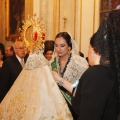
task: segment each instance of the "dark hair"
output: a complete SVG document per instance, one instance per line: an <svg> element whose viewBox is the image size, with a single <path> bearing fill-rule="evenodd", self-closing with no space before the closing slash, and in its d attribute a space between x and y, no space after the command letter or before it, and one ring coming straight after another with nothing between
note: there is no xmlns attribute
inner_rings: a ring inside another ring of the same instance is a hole
<svg viewBox="0 0 120 120"><path fill-rule="evenodd" d="M63 37L66 41L69 47L72 49L72 47L71 36L66 32L61 32L56 35L55 39L58 38Z"/></svg>
<svg viewBox="0 0 120 120"><path fill-rule="evenodd" d="M81 52L79 52L79 55L82 57L84 57L84 54Z"/></svg>
<svg viewBox="0 0 120 120"><path fill-rule="evenodd" d="M0 43L0 50L3 56L3 60L5 60L5 49L4 44Z"/></svg>
<svg viewBox="0 0 120 120"><path fill-rule="evenodd" d="M116 77L120 80L120 12L118 11L113 11L109 13L107 17L103 20L98 30L92 37L90 41L90 45L93 47L94 51L100 54L101 55L100 64L105 66L106 65L106 61L109 61L109 66L112 71Z"/></svg>
<svg viewBox="0 0 120 120"><path fill-rule="evenodd" d="M3 53L5 53L5 49L4 44L0 43L0 49L2 49Z"/></svg>
<svg viewBox="0 0 120 120"><path fill-rule="evenodd" d="M53 49L45 49L43 53L44 56L48 51L52 51L53 53Z"/></svg>
<svg viewBox="0 0 120 120"><path fill-rule="evenodd" d="M52 40L46 40L44 44L44 50L43 54L45 55L47 52L48 51L54 51L54 41Z"/></svg>
<svg viewBox="0 0 120 120"><path fill-rule="evenodd" d="M10 51L14 51L13 46L10 46Z"/></svg>

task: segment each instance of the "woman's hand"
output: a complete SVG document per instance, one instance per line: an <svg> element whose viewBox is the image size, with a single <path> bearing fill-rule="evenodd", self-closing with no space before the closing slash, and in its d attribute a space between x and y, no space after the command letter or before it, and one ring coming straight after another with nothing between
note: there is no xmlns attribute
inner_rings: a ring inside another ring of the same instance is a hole
<svg viewBox="0 0 120 120"><path fill-rule="evenodd" d="M58 83L61 81L62 77L60 77L60 76L56 71L52 71L53 76L57 84Z"/></svg>
<svg viewBox="0 0 120 120"><path fill-rule="evenodd" d="M71 84L68 80L66 80L60 76L57 72L53 71L52 72L53 76L57 84L58 84L63 87L71 93L72 93L73 88L70 86L72 86L72 82Z"/></svg>

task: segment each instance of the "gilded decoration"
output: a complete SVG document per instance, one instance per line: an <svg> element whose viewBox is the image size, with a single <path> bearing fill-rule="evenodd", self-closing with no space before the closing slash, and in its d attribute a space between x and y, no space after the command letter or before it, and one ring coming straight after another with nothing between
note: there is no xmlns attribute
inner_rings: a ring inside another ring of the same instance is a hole
<svg viewBox="0 0 120 120"><path fill-rule="evenodd" d="M19 120L25 119L24 118L25 113L26 109L26 106L24 100L25 102L25 99L22 91L18 91L20 92L17 92L15 96L9 103L7 111L7 114L9 114L7 118L9 120L16 120L14 119ZM4 120L5 114L2 109L1 107L0 110L1 108L0 113L0 120ZM12 111L11 109L12 107Z"/></svg>
<svg viewBox="0 0 120 120"><path fill-rule="evenodd" d="M30 17L29 14L27 18L24 22L23 20L24 25L22 26L21 33L21 39L25 42L26 46L30 48L31 52L39 53L39 50L42 50L44 48L45 36L46 25L42 23L42 18L38 19L37 20L36 15L33 15L33 17Z"/></svg>
<svg viewBox="0 0 120 120"><path fill-rule="evenodd" d="M20 39L24 41L27 47L31 50L25 66L18 77L8 93L1 103L0 106L0 116L1 120L65 120L72 120L72 116L68 108L67 104L54 80L50 70L48 66L46 64L45 58L43 55L42 50L44 47L44 37L42 36L45 31L46 25L42 23L42 19L36 19L36 15L31 18L28 16L28 17L24 22L24 24L21 30L21 37Z"/></svg>

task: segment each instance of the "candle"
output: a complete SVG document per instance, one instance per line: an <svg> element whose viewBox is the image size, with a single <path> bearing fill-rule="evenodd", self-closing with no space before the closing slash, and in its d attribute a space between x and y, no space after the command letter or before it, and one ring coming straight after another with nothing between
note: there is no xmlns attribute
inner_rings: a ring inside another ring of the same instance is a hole
<svg viewBox="0 0 120 120"><path fill-rule="evenodd" d="M64 18L66 18L66 11L64 11Z"/></svg>

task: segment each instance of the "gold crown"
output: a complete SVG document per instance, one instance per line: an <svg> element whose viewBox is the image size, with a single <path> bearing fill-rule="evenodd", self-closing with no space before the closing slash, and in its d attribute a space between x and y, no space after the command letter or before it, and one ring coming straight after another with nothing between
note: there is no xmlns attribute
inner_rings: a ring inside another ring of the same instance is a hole
<svg viewBox="0 0 120 120"><path fill-rule="evenodd" d="M26 46L30 48L32 51L30 52L35 52L37 53L44 48L44 43L45 41L43 35L45 35L46 25L42 23L42 18L38 19L36 19L36 15L32 15L34 16L30 18L29 14L27 18L24 22L23 20L23 25L21 31L21 36L20 38L25 42Z"/></svg>

